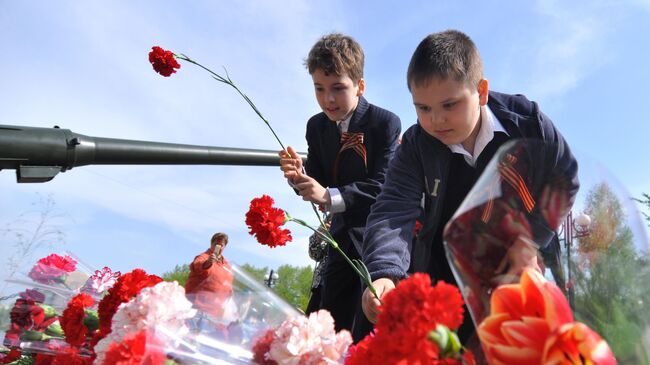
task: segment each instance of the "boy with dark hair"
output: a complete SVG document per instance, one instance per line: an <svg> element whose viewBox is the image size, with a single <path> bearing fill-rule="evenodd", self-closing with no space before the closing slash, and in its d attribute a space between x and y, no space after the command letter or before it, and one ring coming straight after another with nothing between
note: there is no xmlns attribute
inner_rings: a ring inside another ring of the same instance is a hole
<svg viewBox="0 0 650 365"><path fill-rule="evenodd" d="M346 254L352 259L359 258L365 224L370 209L381 189L389 160L394 153L401 130L401 122L395 114L367 102L363 96L366 82L363 78L364 54L358 43L349 36L335 33L322 37L312 48L305 63L313 79L316 97L322 112L311 117L307 123L306 138L308 145L308 158L303 172L301 160L291 147L280 152L282 172L304 200L314 203L332 214L330 232ZM336 330L352 329L356 310L360 312L361 282L356 273L338 253L328 248L328 261L323 273L322 299L318 307L329 310L335 320Z"/></svg>
<svg viewBox="0 0 650 365"><path fill-rule="evenodd" d="M367 221L362 254L380 298L393 289L397 281L406 277L408 272L428 272L434 283L438 280L456 283L445 254L443 243L443 229L472 187L498 148L509 139L520 138L541 139L545 145L557 145L551 164L561 169L571 182L569 191L574 195L577 190L577 164L566 142L547 116L540 111L538 105L521 95L509 95L488 91L488 81L483 77L482 62L476 46L468 36L458 31L450 30L427 36L419 45L412 56L407 73L407 81L419 121L404 133L401 145L390 164L382 191L372 209ZM507 264L501 265L507 275L518 275L525 267L534 267L541 270L538 259L538 249L546 246L555 233L551 230L542 228L533 235L537 246L531 247L531 240L516 238L510 247ZM363 293L362 306L367 317L375 323L381 303L367 290ZM423 192L425 212L422 229L415 244L411 242L414 223L421 211L420 206ZM466 340L473 332L470 316L466 315L465 322L458 332L462 340Z"/></svg>

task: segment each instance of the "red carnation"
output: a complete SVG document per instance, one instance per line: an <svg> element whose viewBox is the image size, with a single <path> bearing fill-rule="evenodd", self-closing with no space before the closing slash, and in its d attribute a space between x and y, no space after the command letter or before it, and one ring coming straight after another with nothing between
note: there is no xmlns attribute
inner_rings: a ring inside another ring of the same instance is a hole
<svg viewBox="0 0 650 365"><path fill-rule="evenodd" d="M71 299L60 320L61 325L65 334L65 341L74 346L80 346L85 343L88 333L88 328L84 325L85 309L93 305L94 301L92 297L85 293L81 293Z"/></svg>
<svg viewBox="0 0 650 365"><path fill-rule="evenodd" d="M155 275L148 275L144 270L136 269L119 277L115 284L109 289L107 295L103 297L98 306L98 311L100 327L100 332L94 339L95 343L100 340L111 332L112 318L120 304L130 301L133 298L144 288L154 286L163 280Z"/></svg>
<svg viewBox="0 0 650 365"><path fill-rule="evenodd" d="M455 286L439 281L433 288L428 274L416 273L408 279L403 281L384 298L383 309L379 316L377 327L380 332L391 333L396 330L418 331L417 337L426 336L427 333L435 328L437 324L442 324L453 330L459 327L463 318L463 301L459 290Z"/></svg>
<svg viewBox="0 0 650 365"><path fill-rule="evenodd" d="M9 327L5 332L3 344L8 347L20 347L20 336L23 330L19 326L12 322Z"/></svg>
<svg viewBox="0 0 650 365"><path fill-rule="evenodd" d="M368 364L372 356L372 347L374 342L376 330L369 334L359 342L357 344L351 345L348 349L345 361L345 365L363 365Z"/></svg>
<svg viewBox="0 0 650 365"><path fill-rule="evenodd" d="M21 358L22 354L21 349L11 349L9 352L3 355L0 355L0 364L8 364L12 362Z"/></svg>
<svg viewBox="0 0 650 365"><path fill-rule="evenodd" d="M161 351L162 345L156 340L154 336L143 330L134 334L126 336L122 342L110 344L104 358L103 364L139 365L162 365L167 360L165 353Z"/></svg>
<svg viewBox="0 0 650 365"><path fill-rule="evenodd" d="M71 272L75 272L77 261L68 255L62 256L56 254L52 254L39 260L38 261L31 270L28 276L38 283L49 284L60 282L64 279L64 275Z"/></svg>
<svg viewBox="0 0 650 365"><path fill-rule="evenodd" d="M95 359L87 356L81 356L76 348L73 347L57 348L54 355L43 353L38 353L34 359L34 365L91 365Z"/></svg>
<svg viewBox="0 0 650 365"><path fill-rule="evenodd" d="M152 65L155 71L163 76L168 77L181 67L177 61L173 52L165 50L158 46L154 46L149 54L149 61Z"/></svg>
<svg viewBox="0 0 650 365"><path fill-rule="evenodd" d="M249 210L246 214L246 223L250 229L249 234L254 235L259 243L272 247L281 246L292 240L291 232L287 229L280 228L285 222L286 217L285 212L281 209L273 207L274 201L269 195L264 195L259 198L254 198L251 202Z"/></svg>
<svg viewBox="0 0 650 365"><path fill-rule="evenodd" d="M459 360L455 358L440 359L440 352L435 342L429 340L428 335L439 323L455 330L462 322L463 316L463 302L460 292L456 287L440 281L433 288L428 274L416 273L409 278L399 283L397 287L383 298L383 305L375 328L376 334L365 338L351 352L345 364L382 363L425 364L460 364Z"/></svg>
<svg viewBox="0 0 650 365"><path fill-rule="evenodd" d="M30 300L31 300L38 303L43 303L45 300L45 295L42 293L35 289L27 289L23 292L19 293L19 297L23 299Z"/></svg>
<svg viewBox="0 0 650 365"><path fill-rule="evenodd" d="M46 312L42 306L32 300L27 300L20 298L15 301L14 307L11 309L10 314L11 323L16 326L16 329L25 330L43 331L51 324L57 320L56 316L51 316Z"/></svg>
<svg viewBox="0 0 650 365"><path fill-rule="evenodd" d="M269 329L265 334L256 341L252 349L254 355L253 359L256 364L263 365L277 365L277 362L273 360L267 359L265 355L270 351L270 347L272 342L274 338L274 329Z"/></svg>

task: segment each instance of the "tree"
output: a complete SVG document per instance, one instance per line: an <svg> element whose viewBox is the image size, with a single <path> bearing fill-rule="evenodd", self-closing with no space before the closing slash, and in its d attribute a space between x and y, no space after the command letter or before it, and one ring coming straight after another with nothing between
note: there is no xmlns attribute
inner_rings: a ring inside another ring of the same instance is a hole
<svg viewBox="0 0 650 365"><path fill-rule="evenodd" d="M650 194L644 193L642 194L644 199L638 199L634 198L634 200L646 206L646 210L647 208L650 212ZM650 214L644 212L641 214L643 214L645 218L648 222L649 227L650 225Z"/></svg>
<svg viewBox="0 0 650 365"><path fill-rule="evenodd" d="M311 286L313 271L310 266L301 267L288 265L283 265L278 268L278 273L279 279L274 289L277 294L295 307L304 311L306 309L309 299L311 291Z"/></svg>
<svg viewBox="0 0 650 365"><path fill-rule="evenodd" d="M271 288L277 295L296 308L304 311L307 305L311 291L311 282L313 271L310 266L301 267L288 265L282 265L275 271L278 275L278 279L275 285ZM268 279L269 271L268 267L258 268L248 264L240 266L261 283L265 283Z"/></svg>
<svg viewBox="0 0 650 365"><path fill-rule="evenodd" d="M176 265L174 269L168 272L162 273L162 279L169 282L173 281L177 281L179 285L184 287L187 281L190 271L189 264L185 264L181 265Z"/></svg>
<svg viewBox="0 0 650 365"><path fill-rule="evenodd" d="M246 263L241 266L241 268L251 275L252 277L258 281L258 282L263 283L266 277L266 273L268 272L268 268L266 266L261 268L258 268L252 265Z"/></svg>
<svg viewBox="0 0 650 365"><path fill-rule="evenodd" d="M621 203L606 183L601 183L594 186L587 195L585 211L592 219L589 235L579 239L578 253L570 258L577 262L572 266L577 269L572 273L575 280L572 284L575 294L576 320L584 322L606 339L617 358L620 364L647 364L648 360L641 341L648 323L650 289L647 284L650 279L650 271L648 259L643 252L638 252L634 244L634 235L625 222L626 218Z"/></svg>

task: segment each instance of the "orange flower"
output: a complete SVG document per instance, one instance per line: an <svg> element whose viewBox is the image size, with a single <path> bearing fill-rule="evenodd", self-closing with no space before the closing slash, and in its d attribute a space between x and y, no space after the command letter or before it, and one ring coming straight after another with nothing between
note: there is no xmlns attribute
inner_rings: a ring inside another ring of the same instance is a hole
<svg viewBox="0 0 650 365"><path fill-rule="evenodd" d="M536 364L541 360L546 340L556 329L565 324L573 322L572 312L560 289L548 281L537 271L528 269L523 273L519 284L505 285L498 287L493 293L491 299L491 314L478 326L478 333L486 353L487 357L491 364Z"/></svg>
<svg viewBox="0 0 650 365"><path fill-rule="evenodd" d="M568 363L575 364L587 364L604 365L617 364L616 360L611 350L606 342L595 332L585 325L579 322L564 324L550 337L546 341L542 363L547 365L564 364Z"/></svg>

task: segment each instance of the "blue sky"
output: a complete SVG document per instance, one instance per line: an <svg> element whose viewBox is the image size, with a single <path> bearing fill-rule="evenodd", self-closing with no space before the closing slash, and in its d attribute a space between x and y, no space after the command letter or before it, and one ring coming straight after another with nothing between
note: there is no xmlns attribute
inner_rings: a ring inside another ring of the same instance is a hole
<svg viewBox="0 0 650 365"><path fill-rule="evenodd" d="M92 136L231 147L278 149L269 132L234 91L210 79L206 73L184 62L178 73L166 79L152 72L146 55L154 44L187 55L217 71L223 66L271 122L284 142L305 151L304 131L307 118L319 111L303 61L311 45L323 34L337 30L355 37L365 49L367 99L400 115L404 130L415 122L415 112L404 80L409 59L419 41L429 33L454 27L469 34L479 47L491 89L524 94L536 101L554 121L581 159L597 161L635 197L650 191L646 86L650 84L650 49L646 46L650 28L650 1L501 1L497 2L381 1L203 1L183 2L161 1L0 1L0 43L2 47L0 93L0 124L48 127L55 125ZM0 223L4 228L43 196L51 196L61 217L54 222L67 234L64 243L56 243L55 251L70 250L94 267L109 266L126 272L137 266L158 274L189 261L207 246L210 235L223 230L231 236L227 254L232 261L274 267L284 264L308 265L306 230L293 225L295 243L273 250L260 246L247 234L243 216L252 197L267 193L294 216L312 220L312 210L290 192L278 169L269 167L195 166L92 166L73 169L44 184L16 184L13 171L0 171ZM10 251L11 236L0 236L0 246Z"/></svg>

